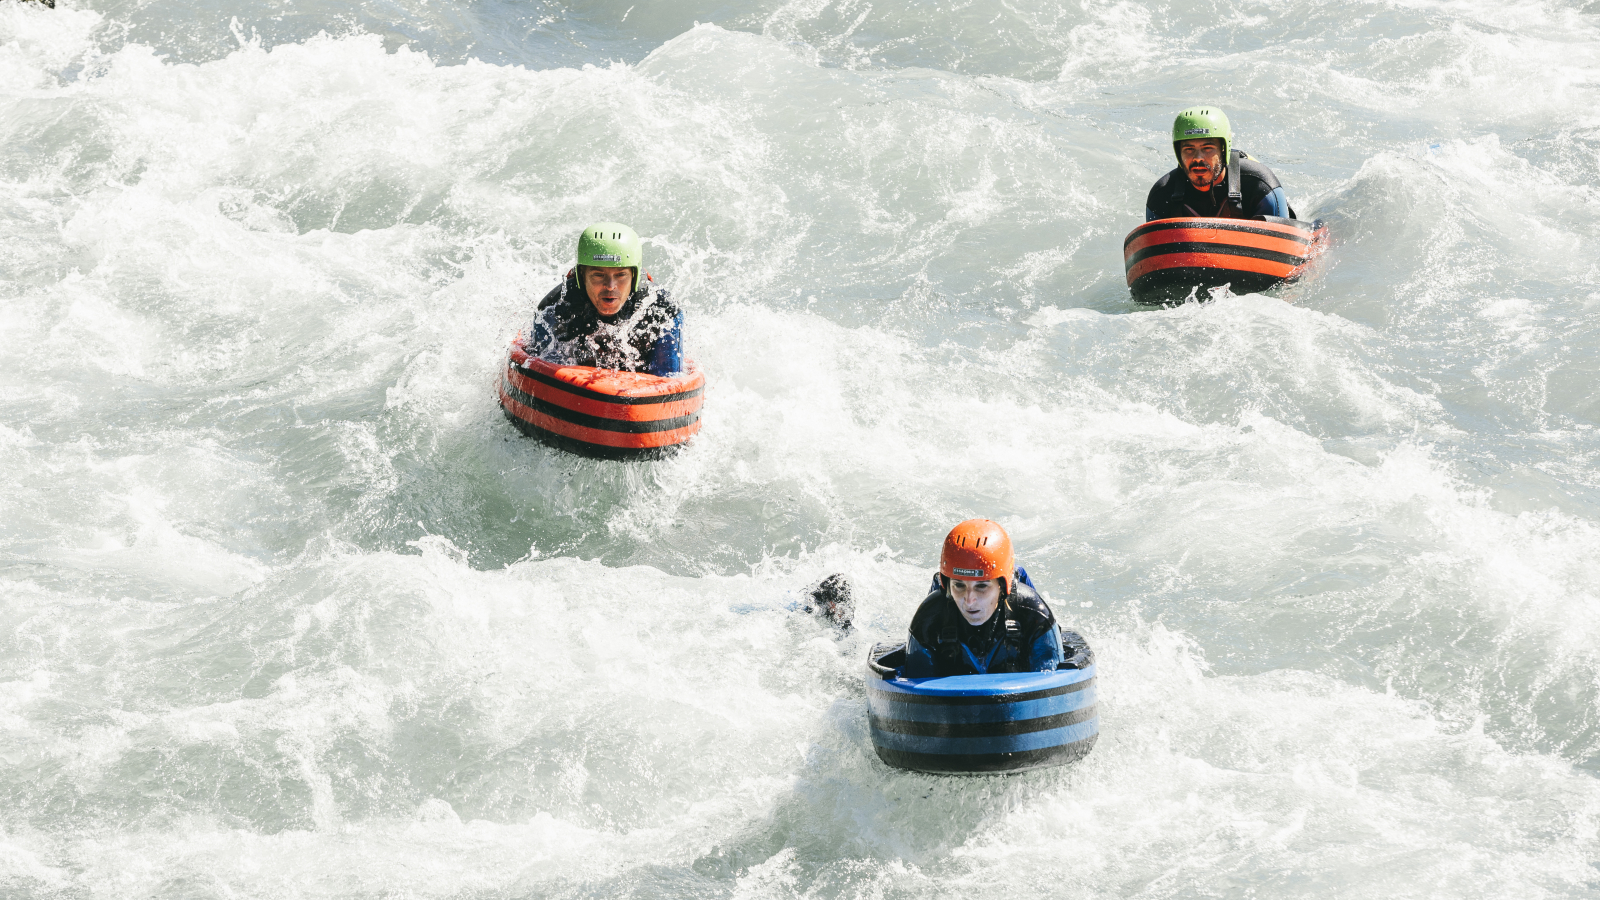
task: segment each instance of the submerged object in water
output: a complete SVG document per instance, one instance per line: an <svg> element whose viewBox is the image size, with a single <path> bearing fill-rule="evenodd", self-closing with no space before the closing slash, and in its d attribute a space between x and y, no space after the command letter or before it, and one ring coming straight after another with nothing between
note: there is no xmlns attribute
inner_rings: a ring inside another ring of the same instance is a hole
<svg viewBox="0 0 1600 900"><path fill-rule="evenodd" d="M1202 291L1227 285L1236 293L1253 293L1300 278L1311 262L1325 249L1328 231L1320 220L1313 222L1268 216L1249 219L1205 218L1174 218L1149 221L1130 232L1123 243L1126 278L1134 299L1144 302L1180 302L1197 288Z"/></svg>
<svg viewBox="0 0 1600 900"><path fill-rule="evenodd" d="M1093 653L1080 634L1062 629L1061 638L1067 656L1055 671L907 679L897 674L904 661L904 644L877 644L869 655L866 678L871 738L878 757L891 766L939 774L1003 773L1064 764L1088 754L1098 736L1096 674Z"/></svg>
<svg viewBox="0 0 1600 900"><path fill-rule="evenodd" d="M553 447L588 457L606 459L655 459L675 449L699 431L706 378L691 361L682 375L666 377L617 370L555 364L529 355L523 348L521 335L512 343L499 389L500 403L508 419L523 432Z"/></svg>

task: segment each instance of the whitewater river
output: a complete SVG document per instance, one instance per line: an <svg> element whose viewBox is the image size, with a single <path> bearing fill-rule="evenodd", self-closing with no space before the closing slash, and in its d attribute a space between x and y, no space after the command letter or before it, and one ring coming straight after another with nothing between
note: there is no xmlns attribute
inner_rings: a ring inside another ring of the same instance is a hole
<svg viewBox="0 0 1600 900"><path fill-rule="evenodd" d="M7 898L961 898L1562 898L1600 895L1600 7L1575 0L1210 0L1196 4L1099 0L670 0L60 0L57 9L0 0L0 896ZM974 515L1001 520L1059 615L1098 651L1101 741L1082 764L1009 777L941 778L886 768L868 740L862 671L870 644L902 637L951 524ZM512 430L493 397L507 343L568 266L579 228L601 218L636 225L652 272L686 309L688 350L709 376L703 431L685 454L659 463L594 463L545 448ZM1334 242L1316 277L1289 292L1148 310L1127 299L1120 245L1170 156L1171 115L1201 101L1231 113L1240 147L1275 168L1300 214L1328 221ZM859 628L841 639L791 608L801 587L834 570L856 581Z"/></svg>

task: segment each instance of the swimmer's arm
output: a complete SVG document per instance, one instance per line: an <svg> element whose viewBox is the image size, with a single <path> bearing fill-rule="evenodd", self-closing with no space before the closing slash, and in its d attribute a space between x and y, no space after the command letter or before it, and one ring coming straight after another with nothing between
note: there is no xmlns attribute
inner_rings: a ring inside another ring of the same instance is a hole
<svg viewBox="0 0 1600 900"><path fill-rule="evenodd" d="M1061 644L1057 627L1052 623L1033 643L1029 651L1028 671L1053 671L1064 658L1064 652Z"/></svg>
<svg viewBox="0 0 1600 900"><path fill-rule="evenodd" d="M1291 217L1290 208L1282 188L1278 187L1269 192L1258 204L1252 215L1259 216L1265 215L1286 218Z"/></svg>
<svg viewBox="0 0 1600 900"><path fill-rule="evenodd" d="M684 369L682 346L682 329L683 317L680 311L674 318L670 327L656 343L646 370L650 374L664 377L681 373Z"/></svg>
<svg viewBox="0 0 1600 900"><path fill-rule="evenodd" d="M542 316L532 324L529 330L530 336L524 345L524 350L530 355L552 363L561 364L565 362L552 332Z"/></svg>

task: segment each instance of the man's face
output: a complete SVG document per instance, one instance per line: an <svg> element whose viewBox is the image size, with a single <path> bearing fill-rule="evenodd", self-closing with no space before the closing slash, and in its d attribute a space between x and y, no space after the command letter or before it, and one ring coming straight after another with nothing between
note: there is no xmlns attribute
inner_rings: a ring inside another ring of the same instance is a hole
<svg viewBox="0 0 1600 900"><path fill-rule="evenodd" d="M1192 185L1202 191L1208 190L1221 178L1224 167L1221 140L1207 138L1186 140L1178 142L1178 152L1181 163Z"/></svg>
<svg viewBox="0 0 1600 900"><path fill-rule="evenodd" d="M611 316L619 312L632 291L632 269L625 267L585 267L584 285L587 296L600 315Z"/></svg>
<svg viewBox="0 0 1600 900"><path fill-rule="evenodd" d="M974 626L982 625L995 613L1001 595L1000 578L983 581L948 578L948 592L968 623Z"/></svg>

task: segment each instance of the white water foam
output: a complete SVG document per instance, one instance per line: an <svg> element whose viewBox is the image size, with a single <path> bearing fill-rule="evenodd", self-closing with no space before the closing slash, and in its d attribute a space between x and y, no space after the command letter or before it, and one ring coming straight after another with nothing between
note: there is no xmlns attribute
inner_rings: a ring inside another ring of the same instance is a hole
<svg viewBox="0 0 1600 900"><path fill-rule="evenodd" d="M1194 897L1593 896L1596 892L1600 567L1593 195L1597 182L1593 14L1568 3L1018 4L814 2L526 5L61 4L0 3L0 793L0 894L23 897ZM1098 651L1102 739L1082 764L1007 778L937 779L887 768L871 752L860 677L869 644L901 637L950 524L976 514L1002 520L1056 612ZM596 218L636 224L653 273L687 309L689 350L710 376L703 432L685 454L650 465L581 461L520 438L492 397L505 345L569 265L572 234ZM1166 128L1175 109L1202 100L1228 108L1245 149L1274 167L1300 212L1328 220L1335 240L1317 275L1295 290L1150 311L1128 301L1118 256L1151 181L1172 166ZM799 589L834 570L857 584L858 628L842 637L796 611Z"/></svg>

